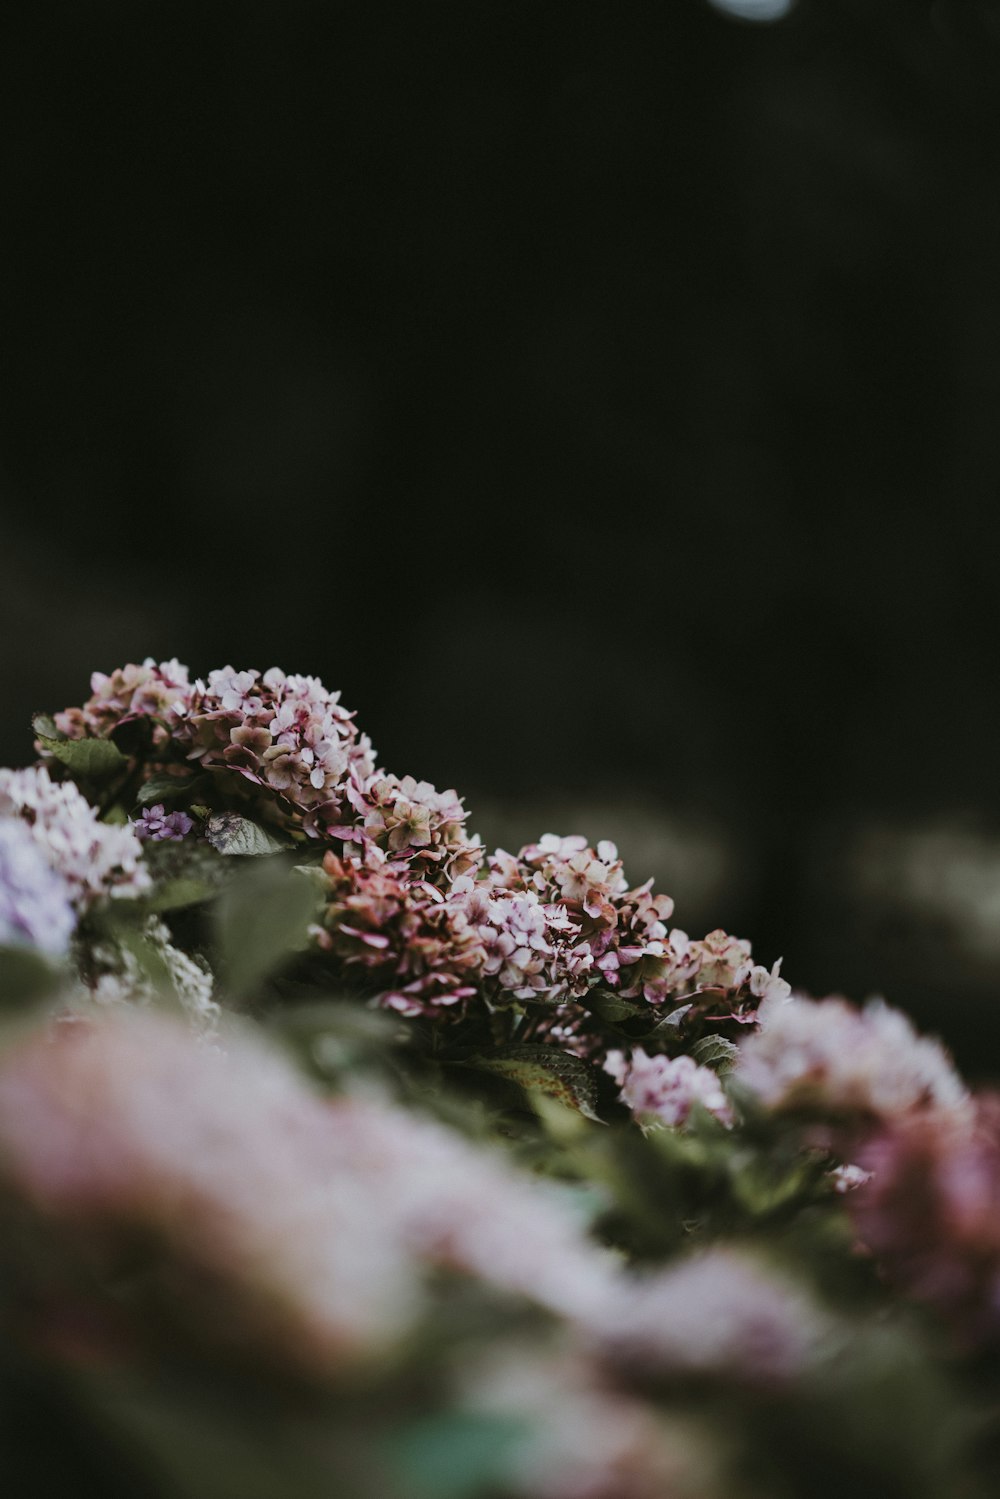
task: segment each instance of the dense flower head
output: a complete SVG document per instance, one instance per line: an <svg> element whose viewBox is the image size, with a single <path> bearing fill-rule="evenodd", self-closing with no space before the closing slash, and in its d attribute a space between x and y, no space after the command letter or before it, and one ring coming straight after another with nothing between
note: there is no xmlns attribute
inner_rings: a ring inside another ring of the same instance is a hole
<svg viewBox="0 0 1000 1499"><path fill-rule="evenodd" d="M486 958L482 940L471 918L464 883L459 890L441 890L401 864L386 861L377 850L368 849L368 857L326 855L322 865L330 887L322 921L313 931L319 947L375 987L380 1004L409 1016L439 1014L470 999L476 992Z"/></svg>
<svg viewBox="0 0 1000 1499"><path fill-rule="evenodd" d="M806 1109L829 1115L893 1118L915 1108L956 1109L965 1105L968 1095L942 1046L936 1040L918 1036L907 1016L877 1001L860 1010L843 999L834 998L816 1002L799 999L773 1009L760 1029L742 1044L736 1074L770 1111Z"/></svg>
<svg viewBox="0 0 1000 1499"><path fill-rule="evenodd" d="M154 1012L128 1010L29 1035L0 1059L0 1217L29 1222L44 1253L44 1291L57 1273L71 1297L97 1298L96 1314L116 1315L115 1268L143 1243L150 1259L135 1333L204 1342L215 1348L266 1350L279 1364L322 1373L358 1356L369 1356L409 1329L426 1269L435 1266L474 1277L509 1295L528 1298L562 1316L578 1317L609 1293L615 1271L603 1253L589 1245L574 1215L547 1187L445 1128L374 1099L326 1101L313 1094L284 1058L241 1031L226 1032L223 1047L200 1044L183 1025ZM6 1267L20 1282L36 1274L34 1253ZM21 1233L0 1237L8 1257L24 1253Z"/></svg>
<svg viewBox="0 0 1000 1499"><path fill-rule="evenodd" d="M357 819L336 830L347 842L365 849L374 848L394 863L404 863L425 877L441 882L477 870L483 859L479 838L470 836L466 829L467 811L454 789L438 792L432 784L379 771L364 780L352 778L345 793Z"/></svg>
<svg viewBox="0 0 1000 1499"><path fill-rule="evenodd" d="M0 818L19 817L30 829L35 845L66 882L75 909L80 913L105 896L130 898L142 894L150 885L150 876L142 861L142 845L132 827L101 823L97 812L72 782L54 782L43 768L34 767L20 770L0 769Z"/></svg>
<svg viewBox="0 0 1000 1499"><path fill-rule="evenodd" d="M860 1159L868 1175L847 1200L863 1242L892 1281L915 1299L933 1306L952 1323L961 1340L972 1345L1000 1344L1000 1094L978 1096L972 1108L943 1115L925 1112L896 1118L866 1144Z"/></svg>
<svg viewBox="0 0 1000 1499"><path fill-rule="evenodd" d="M358 734L352 715L339 703L339 693L328 691L317 677L287 675L275 667L262 675L255 670L239 671L227 666L196 682L174 737L186 748L187 758L209 771L229 771L268 794L263 806L280 820L302 826L313 837L344 821L347 788L352 777L366 779L374 770L373 752L368 737Z"/></svg>
<svg viewBox="0 0 1000 1499"><path fill-rule="evenodd" d="M154 743L164 743L178 715L186 707L192 690L187 667L174 659L157 664L152 658L146 658L141 665L129 664L108 674L94 672L91 678L91 696L80 708L69 708L55 715L54 721L58 730L70 738L105 737L122 722L142 717L158 720L154 730Z"/></svg>
<svg viewBox="0 0 1000 1499"><path fill-rule="evenodd" d="M1 817L0 822L0 946L27 946L53 956L65 956L76 922L68 883L51 864L36 844L31 828L18 817Z"/></svg>
<svg viewBox="0 0 1000 1499"><path fill-rule="evenodd" d="M776 968L770 971L752 964L750 943L716 930L700 941L692 941L684 931L668 926L674 908L671 897L652 892L652 880L630 889L615 844L605 840L592 849L583 837L548 834L513 855L501 849L487 859L487 883L497 895L530 901L548 915L547 944L557 956L542 977L532 979L538 992L551 1001L579 997L596 983L615 989L621 996L659 1006L679 1002L701 990L726 991L730 1009L751 1018L763 995L789 991ZM529 998L530 981L505 986L519 998Z"/></svg>
<svg viewBox="0 0 1000 1499"><path fill-rule="evenodd" d="M663 1055L648 1055L643 1048L636 1046L628 1056L617 1050L609 1051L603 1067L620 1086L620 1099L640 1121L658 1121L674 1128L686 1124L695 1105L699 1105L727 1125L733 1122L732 1109L716 1073L709 1068L699 1065L688 1055L669 1058Z"/></svg>

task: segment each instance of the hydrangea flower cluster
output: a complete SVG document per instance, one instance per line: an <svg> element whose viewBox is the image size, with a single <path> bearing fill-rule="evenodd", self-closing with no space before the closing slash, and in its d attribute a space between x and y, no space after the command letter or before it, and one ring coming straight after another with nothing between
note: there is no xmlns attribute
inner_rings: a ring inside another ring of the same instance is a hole
<svg viewBox="0 0 1000 1499"><path fill-rule="evenodd" d="M657 1121L672 1127L685 1125L696 1103L727 1125L733 1124L733 1112L716 1072L695 1062L692 1057L685 1055L669 1058L661 1054L650 1056L639 1046L627 1056L619 1050L608 1051L603 1067L620 1087L620 1099L641 1122Z"/></svg>
<svg viewBox="0 0 1000 1499"><path fill-rule="evenodd" d="M850 1195L849 1205L865 1246L876 1257L885 1273L910 1296L942 1312L963 1341L972 1345L1000 1344L1000 1094L979 1095L973 1108L944 1115L925 1112L896 1117L866 1143L861 1159L867 1171L866 1180Z"/></svg>
<svg viewBox="0 0 1000 1499"><path fill-rule="evenodd" d="M18 817L2 817L0 821L0 946L26 946L53 956L65 956L77 921L68 884L38 848L30 827Z"/></svg>
<svg viewBox="0 0 1000 1499"><path fill-rule="evenodd" d="M106 737L120 724L136 718L154 719L153 742L161 746L168 740L171 729L188 705L192 689L187 668L175 659L157 664L152 658L146 658L141 665L129 664L108 674L94 672L91 678L91 696L81 707L64 709L53 717L58 731L74 741L88 737Z"/></svg>
<svg viewBox="0 0 1000 1499"><path fill-rule="evenodd" d="M363 781L353 777L345 792L358 820L327 831L364 851L375 849L383 858L404 865L423 879L443 883L479 869L484 854L478 837L471 837L466 830L467 811L454 789L438 792L432 784L406 776L401 779L380 770Z"/></svg>
<svg viewBox="0 0 1000 1499"><path fill-rule="evenodd" d="M346 969L358 971L378 992L381 1005L408 1016L432 1015L461 1004L476 994L485 953L462 891L446 894L400 865L373 857L339 857L331 851L324 856L323 869L330 888L322 920L313 930L319 948L337 958Z"/></svg>
<svg viewBox="0 0 1000 1499"><path fill-rule="evenodd" d="M742 1044L735 1075L771 1111L810 1110L833 1116L890 1119L917 1109L953 1110L965 1107L969 1096L942 1046L935 1040L919 1036L906 1016L878 1001L861 1010L836 997L819 1002L797 1000L770 1011L765 1023Z"/></svg>
<svg viewBox="0 0 1000 1499"><path fill-rule="evenodd" d="M347 789L352 777L367 779L374 771L373 751L368 737L358 734L352 715L340 704L338 692L330 693L316 677L287 675L275 667L262 676L256 670L238 671L228 666L210 673L206 682L196 681L174 735L189 759L205 770L227 771L272 794L263 804L265 812L276 812L278 820L301 825L310 836L319 837L344 822Z"/></svg>
<svg viewBox="0 0 1000 1499"><path fill-rule="evenodd" d="M142 845L132 827L101 823L97 812L72 782L53 782L42 767L19 770L0 769L0 818L19 817L30 829L34 843L50 865L65 880L75 909L80 914L104 897L133 898L150 888L150 876L142 861Z"/></svg>

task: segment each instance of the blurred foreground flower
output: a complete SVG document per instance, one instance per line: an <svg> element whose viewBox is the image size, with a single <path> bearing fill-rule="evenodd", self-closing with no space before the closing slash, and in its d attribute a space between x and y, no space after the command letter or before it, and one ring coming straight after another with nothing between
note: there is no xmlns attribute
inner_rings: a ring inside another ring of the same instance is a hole
<svg viewBox="0 0 1000 1499"><path fill-rule="evenodd" d="M51 865L37 845L29 826L17 817L0 818L0 946L28 946L52 956L66 955L76 922L68 883Z"/></svg>
<svg viewBox="0 0 1000 1499"><path fill-rule="evenodd" d="M197 1042L182 1025L150 1012L130 1012L66 1023L17 1044L0 1061L0 1163L7 1272L18 1287L27 1334L54 1347L81 1319L154 1345L192 1344L220 1352L256 1351L280 1367L322 1373L377 1354L404 1335L421 1308L420 1289L427 1269L434 1265L476 1277L502 1293L526 1297L559 1314L579 1316L607 1293L611 1274L599 1250L587 1243L571 1214L543 1188L448 1130L373 1101L324 1101L312 1094L282 1057L240 1031L226 1035L226 1052Z"/></svg>
<svg viewBox="0 0 1000 1499"><path fill-rule="evenodd" d="M860 1158L871 1177L846 1199L863 1240L893 1282L907 1294L936 1308L955 1328L963 1342L973 1346L1000 1343L1000 1094L979 1096L970 1110L949 1115L917 1114L896 1119L869 1141Z"/></svg>
<svg viewBox="0 0 1000 1499"><path fill-rule="evenodd" d="M918 1035L908 1017L877 1000L861 1010L839 998L817 1001L798 999L771 1009L760 1029L742 1044L734 1077L756 1095L767 1110L807 1110L833 1116L890 1119L917 1108L956 1109L964 1106L969 1095L940 1042Z"/></svg>

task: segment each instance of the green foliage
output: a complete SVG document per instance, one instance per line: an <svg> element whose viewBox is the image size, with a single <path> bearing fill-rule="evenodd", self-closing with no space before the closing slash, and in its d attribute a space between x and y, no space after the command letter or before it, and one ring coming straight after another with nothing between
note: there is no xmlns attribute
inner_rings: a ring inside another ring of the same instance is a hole
<svg viewBox="0 0 1000 1499"><path fill-rule="evenodd" d="M93 781L106 781L127 768L127 759L110 739L88 738L75 740L63 738L54 738L39 734L39 743L57 760L68 768L75 777Z"/></svg>
<svg viewBox="0 0 1000 1499"><path fill-rule="evenodd" d="M204 779L197 775L187 775L177 776L162 772L157 772L144 782L137 795L137 804L143 806L164 803L182 798L189 799Z"/></svg>
<svg viewBox="0 0 1000 1499"><path fill-rule="evenodd" d="M215 919L220 975L228 993L240 1002L250 998L262 982L286 963L291 955L307 947L309 925L318 914L319 896L314 882L306 878L283 858L258 859L242 867L238 876L225 887L217 903Z"/></svg>
<svg viewBox="0 0 1000 1499"><path fill-rule="evenodd" d="M512 1418L458 1410L432 1416L404 1427L392 1435L385 1454L390 1466L397 1471L407 1493L414 1499L471 1499L500 1488L514 1457L531 1429L526 1422Z"/></svg>
<svg viewBox="0 0 1000 1499"><path fill-rule="evenodd" d="M476 1055L468 1058L464 1065L501 1077L514 1084L532 1100L539 1095L563 1104L592 1120L603 1123L597 1110L597 1084L594 1068L580 1059L551 1046L527 1044L502 1046L489 1055Z"/></svg>
<svg viewBox="0 0 1000 1499"><path fill-rule="evenodd" d="M50 997L56 993L64 977L64 972L35 950L16 946L0 946L0 1006L3 1012L15 1011L29 1007Z"/></svg>
<svg viewBox="0 0 1000 1499"><path fill-rule="evenodd" d="M274 854L286 850L289 844L258 824L238 813L226 812L208 818L205 828L205 836L210 845L224 856L249 857L259 857Z"/></svg>

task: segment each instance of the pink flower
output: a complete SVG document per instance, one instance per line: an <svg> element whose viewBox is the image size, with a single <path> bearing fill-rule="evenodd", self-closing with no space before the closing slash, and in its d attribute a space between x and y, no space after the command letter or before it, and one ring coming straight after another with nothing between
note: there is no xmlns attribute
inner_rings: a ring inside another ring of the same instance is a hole
<svg viewBox="0 0 1000 1499"><path fill-rule="evenodd" d="M698 1104L726 1125L734 1123L732 1109L716 1073L707 1067L700 1066L689 1056L668 1057L661 1055L649 1056L642 1047L636 1047L627 1057L622 1051L609 1051L603 1066L619 1085L621 1100L640 1121L659 1122L675 1128L686 1124L694 1106Z"/></svg>
<svg viewBox="0 0 1000 1499"><path fill-rule="evenodd" d="M343 820L351 778L371 776L374 756L366 736L359 736L351 715L316 677L287 676L275 667L262 676L256 671L237 671L229 666L210 673L207 682L196 681L173 735L189 758L206 770L240 776L245 792L256 786L262 815L305 830L311 836L322 836Z"/></svg>
<svg viewBox="0 0 1000 1499"><path fill-rule="evenodd" d="M936 1308L953 1326L961 1342L972 1347L1000 1343L1000 1095L985 1094L964 1111L926 1111L895 1116L867 1144L858 1157L869 1176L846 1200L864 1243L890 1280L907 1294Z"/></svg>
<svg viewBox="0 0 1000 1499"><path fill-rule="evenodd" d="M109 676L96 671L91 678L91 697L79 708L69 708L55 715L57 729L70 738L105 737L121 722L140 717L159 720L154 729L154 743L165 743L177 715L184 710L191 693L188 668L174 659L157 664L149 657L140 665L130 664L114 670Z"/></svg>
<svg viewBox="0 0 1000 1499"><path fill-rule="evenodd" d="M889 1119L919 1108L953 1109L965 1106L968 1095L939 1042L918 1036L907 1017L877 1001L860 1010L838 998L817 1002L797 999L770 1011L758 1033L750 1036L741 1047L736 1076L771 1111L806 1109L826 1114Z"/></svg>

